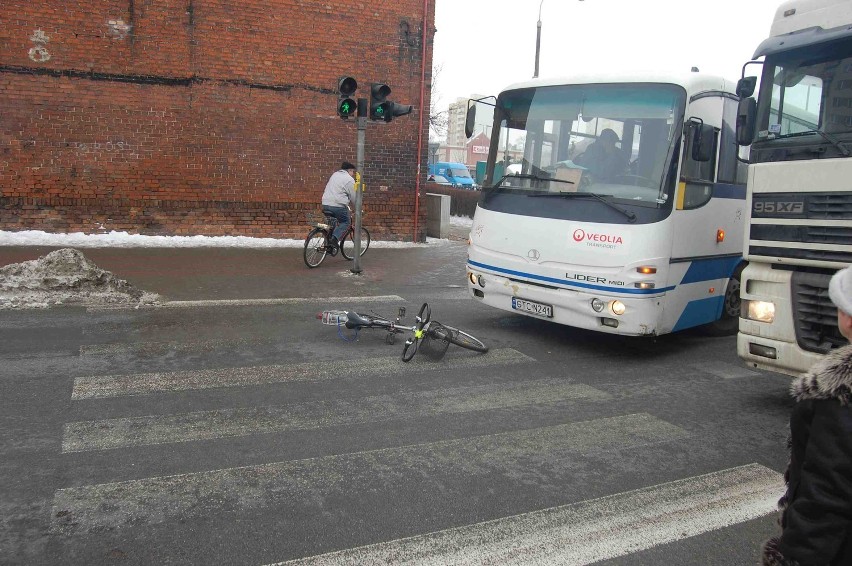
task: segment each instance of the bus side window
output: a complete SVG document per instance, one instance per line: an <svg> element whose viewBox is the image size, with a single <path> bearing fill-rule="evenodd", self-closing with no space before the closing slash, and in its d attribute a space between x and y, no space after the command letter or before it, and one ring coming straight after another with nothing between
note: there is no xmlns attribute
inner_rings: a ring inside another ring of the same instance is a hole
<svg viewBox="0 0 852 566"><path fill-rule="evenodd" d="M745 184L747 179L747 164L737 159L740 149L736 142L735 133L735 127L737 111L737 102L731 99L725 99L723 103L723 120L720 138L718 179L719 183L740 184Z"/></svg>

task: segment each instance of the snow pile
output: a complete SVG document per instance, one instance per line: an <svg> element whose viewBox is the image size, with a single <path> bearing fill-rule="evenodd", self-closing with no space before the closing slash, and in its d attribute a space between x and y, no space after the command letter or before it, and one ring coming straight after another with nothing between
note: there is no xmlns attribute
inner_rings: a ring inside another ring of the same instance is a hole
<svg viewBox="0 0 852 566"><path fill-rule="evenodd" d="M77 250L68 248L54 251L38 259L0 267L0 308L45 308L51 305L67 304L91 306L108 304L140 306L144 304L154 304L162 301L161 296L137 289L127 282L98 267Z"/></svg>

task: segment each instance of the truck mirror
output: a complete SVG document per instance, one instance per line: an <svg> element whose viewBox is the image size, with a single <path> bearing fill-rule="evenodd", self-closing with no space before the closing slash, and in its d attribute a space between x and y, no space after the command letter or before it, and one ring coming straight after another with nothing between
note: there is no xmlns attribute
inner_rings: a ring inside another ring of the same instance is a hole
<svg viewBox="0 0 852 566"><path fill-rule="evenodd" d="M710 161L713 155L715 136L715 131L713 127L703 123L693 122L692 127L691 154L692 160L699 162L706 162Z"/></svg>
<svg viewBox="0 0 852 566"><path fill-rule="evenodd" d="M468 107L466 115L465 128L465 134L467 138L471 138L475 127L476 107L475 101L472 105L470 99L468 102Z"/></svg>
<svg viewBox="0 0 852 566"><path fill-rule="evenodd" d="M736 121L736 141L739 146L747 146L752 143L755 135L756 123L756 100L752 97L741 98L739 102Z"/></svg>
<svg viewBox="0 0 852 566"><path fill-rule="evenodd" d="M755 87L756 87L757 77L755 76L750 76L748 77L744 77L739 80L736 87L736 93L738 97L743 98L751 97L754 93Z"/></svg>

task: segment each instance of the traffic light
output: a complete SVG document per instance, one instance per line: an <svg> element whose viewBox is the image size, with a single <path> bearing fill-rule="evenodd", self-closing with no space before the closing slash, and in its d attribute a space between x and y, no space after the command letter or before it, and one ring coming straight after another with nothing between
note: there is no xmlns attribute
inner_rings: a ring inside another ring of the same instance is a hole
<svg viewBox="0 0 852 566"><path fill-rule="evenodd" d="M391 93L391 89L387 84L379 83L371 83L371 96L369 114L370 120L381 120L390 121L387 116L390 116L391 103L386 100Z"/></svg>
<svg viewBox="0 0 852 566"><path fill-rule="evenodd" d="M379 83L371 83L371 96L369 114L370 120L382 120L386 122L390 122L396 117L408 114L413 110L413 106L399 104L386 99L392 93L390 88L387 84Z"/></svg>
<svg viewBox="0 0 852 566"><path fill-rule="evenodd" d="M390 102L390 111L385 121L389 122L395 117L406 115L412 112L414 106L410 105L405 105L393 102Z"/></svg>
<svg viewBox="0 0 852 566"><path fill-rule="evenodd" d="M357 89L357 82L355 78L350 76L343 76L338 79L338 94L337 113L342 119L347 119L357 111L357 103L354 97L355 92Z"/></svg>

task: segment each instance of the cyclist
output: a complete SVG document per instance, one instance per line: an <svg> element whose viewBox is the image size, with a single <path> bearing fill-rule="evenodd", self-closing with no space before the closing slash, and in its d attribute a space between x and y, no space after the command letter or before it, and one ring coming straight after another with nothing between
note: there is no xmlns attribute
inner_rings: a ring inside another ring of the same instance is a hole
<svg viewBox="0 0 852 566"><path fill-rule="evenodd" d="M354 187L356 171L356 167L345 160L341 165L340 169L332 174L327 183L321 201L323 213L334 217L338 222L333 232L329 237L329 252L333 257L337 253L340 239L350 226L349 204L355 201Z"/></svg>

